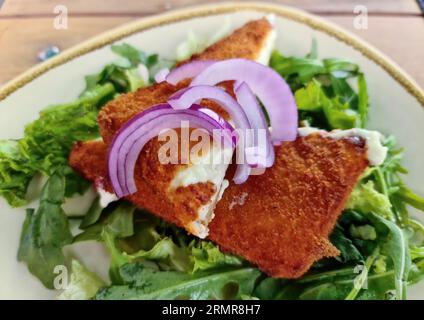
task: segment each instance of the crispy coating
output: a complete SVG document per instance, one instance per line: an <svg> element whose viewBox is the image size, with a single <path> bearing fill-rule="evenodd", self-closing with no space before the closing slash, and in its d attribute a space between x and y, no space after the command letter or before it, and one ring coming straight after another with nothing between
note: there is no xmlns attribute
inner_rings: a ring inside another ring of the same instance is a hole
<svg viewBox="0 0 424 320"><path fill-rule="evenodd" d="M217 42L209 47L202 53L193 55L190 60L221 60L235 58L244 58L252 60L256 60L265 44L266 39L268 34L274 29L267 19L263 18L261 19L252 21L247 23L243 26L227 37Z"/></svg>
<svg viewBox="0 0 424 320"><path fill-rule="evenodd" d="M169 189L170 180L175 176L175 172L184 165L164 165L160 164L157 156L158 148L163 144L157 138L148 142L141 155L136 165L135 174L135 181L138 189L136 193L126 198L139 207L144 208L158 215L166 220L184 228L189 229L192 221L196 220L199 208L208 203L213 195L217 191L215 186L210 182L193 184L186 187L179 187L175 189ZM100 187L109 192L113 192L112 186L108 177L107 166L107 145L101 141L77 142L73 147L69 160L70 166L80 173L88 180L92 182L96 187Z"/></svg>
<svg viewBox="0 0 424 320"><path fill-rule="evenodd" d="M351 139L334 140L315 134L276 147L276 163L262 175L249 177L246 183L240 185L230 184L215 210L215 217L209 225L211 240L219 244L220 248L239 255L258 265L260 269L272 276L286 278L297 278L306 272L313 263L321 258L339 255L337 249L329 242L328 237L345 205L347 198L359 177L368 165L363 141L359 142ZM228 180L232 174L229 169Z"/></svg>
<svg viewBox="0 0 424 320"><path fill-rule="evenodd" d="M323 257L337 256L339 252L327 239L344 207L347 198L359 177L368 165L364 143L353 139L332 140L315 134L305 137L298 137L296 141L286 143L276 148L276 161L273 167L267 169L263 175L251 176L244 184L236 185L231 182L215 209L215 217L209 225L209 239L218 244L223 250L240 255L255 264L262 270L272 276L286 278L297 278L306 272L313 263ZM102 142L97 141L75 145L70 161L70 165L90 181L102 181L107 190L111 191L110 184L107 180L106 161L106 145ZM142 185L137 194L128 198L136 205L147 209L169 222L182 226L179 220L180 208L173 207L175 204L165 201L161 195ZM201 203L205 190L198 190L196 186L190 186L189 195ZM231 167L227 174L227 179L231 180L235 167ZM136 179L142 179L144 172L136 170ZM147 181L151 181L151 177L147 177Z"/></svg>

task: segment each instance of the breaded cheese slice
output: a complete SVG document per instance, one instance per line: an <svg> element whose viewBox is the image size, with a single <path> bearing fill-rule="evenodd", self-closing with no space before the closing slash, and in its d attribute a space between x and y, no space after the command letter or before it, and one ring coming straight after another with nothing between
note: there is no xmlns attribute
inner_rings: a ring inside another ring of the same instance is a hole
<svg viewBox="0 0 424 320"><path fill-rule="evenodd" d="M140 207L148 209L154 213L184 228L190 233L204 239L208 234L208 224L212 219L215 206L223 191L229 182L224 179L232 154L228 149L218 150L212 142L209 152L205 152L200 160L186 165L161 164L158 160L158 150L164 143L154 138L145 147L138 160L135 171L135 178L138 192L127 198ZM110 102L101 110L98 119L101 134L105 143L101 145L98 143L76 144L70 156L70 165L85 175L85 167L93 165L90 148L106 150L118 130L135 115L153 105L166 102L172 94L188 85L190 81L183 81L176 86L164 82L140 89L133 93L125 94ZM225 38L210 46L202 53L195 55L189 60L218 60L234 58L242 58L254 60L263 63L268 63L275 39L275 30L266 18L249 22ZM91 174L87 177L94 182L98 191L104 188L109 192L113 191L104 171L97 178ZM202 105L209 107L228 120L228 115L217 105L209 101L203 101ZM212 154L225 160L221 163L215 164L211 159Z"/></svg>

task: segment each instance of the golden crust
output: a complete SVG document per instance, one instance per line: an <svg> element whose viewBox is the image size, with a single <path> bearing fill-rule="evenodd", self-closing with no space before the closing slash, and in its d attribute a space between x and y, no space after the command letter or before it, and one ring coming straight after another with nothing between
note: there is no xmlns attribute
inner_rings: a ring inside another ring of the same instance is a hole
<svg viewBox="0 0 424 320"><path fill-rule="evenodd" d="M157 155L157 149L164 143L155 139L148 142L148 147L143 149L142 153L136 165L135 176L135 181L138 189L136 193L126 198L139 207L144 208L152 212L170 222L184 228L189 229L192 221L196 220L198 215L198 209L208 203L217 190L215 186L210 182L193 184L186 187L179 187L174 190L169 189L169 185L176 172L183 165L160 165ZM89 142L79 142L74 145L70 155L69 162L70 166L95 185L104 189L109 192L113 192L112 186L108 177L107 166L107 145L101 141L91 141Z"/></svg>
<svg viewBox="0 0 424 320"><path fill-rule="evenodd" d="M209 225L211 240L219 244L222 249L238 254L258 265L260 269L275 277L296 278L305 273L313 263L323 257L336 256L338 252L329 241L328 237L345 205L346 200L359 177L368 165L363 143L357 145L353 139L334 140L317 135L311 135L276 147L276 161L273 167L267 169L263 175L251 176L244 184L238 185L231 183L218 203L215 210L215 217ZM232 174L229 169L228 179Z"/></svg>
<svg viewBox="0 0 424 320"><path fill-rule="evenodd" d="M267 19L263 18L258 20L252 21L247 23L227 37L217 42L209 47L202 53L193 55L190 60L222 60L234 58L243 58L252 60L256 60L263 47L269 33L274 29Z"/></svg>

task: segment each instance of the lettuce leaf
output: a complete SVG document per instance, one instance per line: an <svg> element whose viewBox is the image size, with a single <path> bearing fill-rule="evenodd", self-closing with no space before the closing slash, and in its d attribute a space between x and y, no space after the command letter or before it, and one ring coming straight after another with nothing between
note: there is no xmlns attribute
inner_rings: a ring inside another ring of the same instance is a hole
<svg viewBox="0 0 424 320"><path fill-rule="evenodd" d="M225 266L241 266L245 263L241 258L231 255L225 254L220 251L218 247L210 242L204 241L197 241L193 240L189 247L190 252L191 250L190 258L192 262L192 272L195 272L203 270L208 270Z"/></svg>
<svg viewBox="0 0 424 320"><path fill-rule="evenodd" d="M367 121L368 105L368 96L365 78L357 64L345 59L328 58L322 60L317 58L316 42L313 40L311 51L306 57L291 56L287 57L275 50L272 55L270 65L275 70L287 81L295 95L296 102L300 112L300 119L308 121L310 125L324 129L347 129L357 127L365 127ZM350 80L357 78L357 91L353 88Z"/></svg>
<svg viewBox="0 0 424 320"><path fill-rule="evenodd" d="M390 200L388 197L376 190L374 182L370 180L364 183L358 183L353 190L350 195L348 201L346 205L346 209L350 209L361 212L368 213L373 212L382 216L387 219L393 219L392 206Z"/></svg>
<svg viewBox="0 0 424 320"><path fill-rule="evenodd" d="M104 242L111 255L109 275L114 285L123 285L124 281L120 270L124 265L138 263L143 264L147 267L159 270L180 272L195 277L197 273L216 270L223 268L241 268L246 264L244 260L238 257L222 253L217 246L210 242L189 236L177 228L160 220L147 212L138 210L133 206L125 202L118 202L103 210L98 221L85 227L84 231L74 238L74 242L92 240L96 240ZM94 208L97 200L94 200Z"/></svg>
<svg viewBox="0 0 424 320"><path fill-rule="evenodd" d="M61 206L65 198L65 177L59 172L55 172L49 179L43 189L38 210L30 209L27 210L27 215L22 228L19 248L18 253L18 260L26 263L30 272L36 276L47 288L53 289L53 285L56 275L54 272L56 266L67 265L62 250L63 246L72 242L72 236L69 229L69 224L66 215Z"/></svg>
<svg viewBox="0 0 424 320"><path fill-rule="evenodd" d="M58 168L67 166L69 152L74 141L92 139L98 136L97 114L101 105L115 93L112 84L107 84L95 87L83 97L71 103L52 106L40 112L40 118L26 126L24 138L17 140L6 140L0 141L0 195L4 197L12 207L24 206L28 186L33 177L39 173L49 176ZM65 195L69 196L76 192L82 193L88 185L68 167L69 169L65 171L66 175L67 191Z"/></svg>
<svg viewBox="0 0 424 320"><path fill-rule="evenodd" d="M76 260L72 260L72 270L70 282L65 290L59 295L58 300L88 300L94 297L100 288L104 287L105 283L94 273L88 270Z"/></svg>
<svg viewBox="0 0 424 320"><path fill-rule="evenodd" d="M149 79L142 79L138 67L141 63L148 68L154 68L160 61L157 55L149 55L125 43L112 46L112 51L118 54L122 60L105 66L98 74L86 76L86 87L77 100L67 103L47 107L40 112L40 118L26 126L24 137L18 140L0 140L0 195L4 197L12 207L18 207L27 203L25 198L28 186L33 177L39 173L48 176L58 168L67 166L69 152L74 142L88 140L98 137L97 115L103 105L120 93L133 91L142 86L149 84ZM76 193L83 193L89 185L68 167L65 172L66 180L66 197L71 196Z"/></svg>
<svg viewBox="0 0 424 320"><path fill-rule="evenodd" d="M396 298L399 300L406 299L406 290L410 268L412 263L408 245L408 240L402 229L397 224L382 217L376 214L371 214L370 218L374 225L382 231L381 229L385 229L384 232L386 233L384 237L380 236L380 243L381 253L387 256L392 260L394 275L396 294Z"/></svg>
<svg viewBox="0 0 424 320"><path fill-rule="evenodd" d="M181 272L173 271L160 271L149 268L141 264L134 263L125 265L119 271L125 285L112 286L100 290L96 296L96 299L103 300L135 299L139 300L156 299L191 299L195 300L214 299L239 299L243 296L250 296L253 290L256 279L260 276L260 271L255 268L248 267L233 269L224 269L210 273L200 272L193 275Z"/></svg>
<svg viewBox="0 0 424 320"><path fill-rule="evenodd" d="M321 113L321 117L325 118L327 123L326 127L332 129L348 129L356 127L359 125L360 119L359 115L356 111L349 109L349 105L347 102L343 103L338 95L332 98L328 98L322 88L322 86L318 81L314 79L306 85L306 87L298 89L295 93L295 100L299 110L315 113Z"/></svg>

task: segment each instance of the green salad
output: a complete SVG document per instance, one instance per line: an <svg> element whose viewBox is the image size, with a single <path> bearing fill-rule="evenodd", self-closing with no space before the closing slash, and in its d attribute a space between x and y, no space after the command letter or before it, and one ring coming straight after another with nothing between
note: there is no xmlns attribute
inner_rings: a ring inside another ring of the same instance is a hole
<svg viewBox="0 0 424 320"><path fill-rule="evenodd" d="M121 44L110 47L117 55L117 61L104 67L100 73L86 76L86 87L77 100L44 108L37 120L27 125L23 139L0 141L0 193L12 207L26 206L28 199L28 191L31 181L41 175L46 177L38 208L28 208L22 230L17 258L48 288L53 289L55 277L54 268L58 265L67 265L72 268L70 285L59 297L65 299L402 299L407 298L406 288L424 278L424 226L408 214L409 205L424 212L424 200L408 188L401 179L408 172L402 165L402 149L398 147L393 136L386 136L384 143L389 150L385 163L366 171L353 191L331 237L331 241L341 253L338 257L324 259L314 264L307 274L296 280L275 279L268 276L242 258L224 253L213 243L189 235L184 231L122 200L111 203L104 209L96 198L90 208L81 218L72 218L62 207L66 199L85 192L90 184L68 167L68 156L73 142L99 138L97 115L104 104L122 94L150 84L154 81L138 72L141 65L145 66L151 75L165 66L170 68L176 63L143 52L127 44ZM328 130L335 129L364 128L367 123L369 103L365 78L358 65L347 60L334 58L321 60L317 56L317 44L313 41L312 50L305 56L286 56L276 50L272 55L270 66L286 79L294 93L299 112L301 123ZM63 247L85 241L102 242L110 253L109 282L104 281L76 260L66 261L63 251ZM189 54L184 50L194 50L192 45L186 43L178 49L181 60ZM79 231L71 234L70 220L79 224Z"/></svg>

